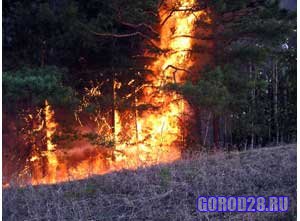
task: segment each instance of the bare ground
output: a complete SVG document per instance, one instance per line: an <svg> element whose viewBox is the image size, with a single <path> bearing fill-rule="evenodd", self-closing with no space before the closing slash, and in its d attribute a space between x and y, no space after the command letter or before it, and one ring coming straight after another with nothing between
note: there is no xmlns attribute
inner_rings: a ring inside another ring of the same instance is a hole
<svg viewBox="0 0 300 221"><path fill-rule="evenodd" d="M285 220L296 220L296 144L279 147L265 148L251 151L226 153L220 152L211 155L195 153L192 159L182 160L172 164L152 167L135 171L123 171L101 176L93 177L87 180L79 181L56 185L3 189L3 220L95 220ZM222 213L218 214L198 213L196 209L196 200L199 195L223 195L228 196L257 195L261 196L286 195L290 197L290 206L288 212L284 213Z"/></svg>

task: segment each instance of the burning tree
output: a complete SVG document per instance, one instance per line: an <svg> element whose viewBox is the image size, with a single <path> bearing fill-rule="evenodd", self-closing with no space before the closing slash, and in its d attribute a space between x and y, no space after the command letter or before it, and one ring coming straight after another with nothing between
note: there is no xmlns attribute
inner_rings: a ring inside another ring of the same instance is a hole
<svg viewBox="0 0 300 221"><path fill-rule="evenodd" d="M100 99L103 92L101 83L85 88L86 94L83 98L80 107L76 113L76 120L81 125L76 128L80 133L80 139L87 138L93 141L99 146L98 137L105 135L112 140L113 148L109 150L111 157L107 158L102 151L92 151L88 143L80 147L80 153L76 153L76 145L69 151L62 151L55 148L59 145L53 144L53 140L57 125L53 118L54 114L47 100L44 107L45 120L41 122L45 124L46 134L46 149L42 154L42 158L37 153L30 157L30 161L34 168L33 172L38 174L33 174L32 183L51 183L65 180L71 177L78 179L86 176L90 173L101 173L124 168L136 168L140 166L172 161L180 157L180 148L183 144L185 137L183 129L180 124L184 111L188 110L188 105L178 93L163 90L163 87L169 83L180 83L184 82L190 69L194 62L189 55L193 43L191 38L180 35L193 35L197 15L206 18L204 11L195 12L189 11L194 5L195 1L181 1L175 3L171 1L159 4L159 14L161 22L160 40L148 38L146 34L139 31L129 34L111 34L91 32L99 37L128 38L126 37L140 36L161 52L157 54L149 49L144 53L144 57L150 58L155 61L147 63L136 75L144 75L139 79L146 79L142 81L133 76L127 84L123 76L113 73L112 77L108 80L111 85L111 101L107 119L103 113L108 108L96 107L94 111L95 115L90 120L96 121L96 127L88 128L86 123L82 121L82 109L89 107L93 98ZM159 31L146 24L133 25L122 20L121 25L127 26L134 29L144 29L158 35ZM82 155L82 150L90 152L89 157L75 163L69 164L68 156L76 154ZM39 163L42 159L46 159L46 172L40 174L39 168L44 167ZM107 143L100 143L102 147L107 148ZM109 165L105 169L98 164ZM173 12L174 7L179 9Z"/></svg>
<svg viewBox="0 0 300 221"><path fill-rule="evenodd" d="M279 9L278 4L267 1L201 1L197 0L131 1L98 1L96 6L88 4L71 4L62 10L61 6L44 4L37 10L37 17L52 27L63 27L59 32L79 48L72 50L66 44L60 44L56 37L57 29L49 30L51 38L46 41L45 30L41 27L29 31L34 34L31 38L42 43L31 47L40 53L39 59L32 59L41 66L58 60L69 66L67 77L57 82L57 88L65 92L67 85L73 87L68 92L67 98L75 98L70 109L66 108L70 102L63 101L64 107L59 107L52 98L65 98L52 90L30 109L26 116L32 124L37 124L41 137L31 134L30 150L25 155L25 170L19 175L28 176L31 183L52 183L74 179L84 178L91 174L100 174L125 168L134 169L138 167L173 161L180 158L182 149L196 143L204 146L213 144L217 147L221 146L221 140L225 145L230 136L232 144L234 139L242 142L248 138L235 138L242 134L234 131L234 124L245 115L250 119L245 133L251 136L252 147L256 136L254 111L258 95L264 90L263 78L258 80L258 74L267 56L274 52L268 41L272 40L272 45L278 45L289 36L293 26L289 19L290 14ZM7 31L19 45L22 41L15 37L23 31L21 26ZM276 91L274 95L274 122L278 122L278 103L275 98ZM29 88L29 103L37 98L35 90ZM17 3L5 9L6 14L21 6ZM243 104L248 101L250 96L251 107ZM95 7L106 8L99 13ZM75 56L65 57L65 51ZM5 89L5 94L9 95L12 91ZM278 123L274 123L276 130L279 131ZM44 79L42 70L38 77ZM27 15L20 8L22 17ZM6 73L8 80L12 73ZM36 144L38 140L42 140L42 144ZM32 125L30 131L36 130ZM274 93L278 86L274 85Z"/></svg>
<svg viewBox="0 0 300 221"><path fill-rule="evenodd" d="M236 144L247 147L249 142L252 148L257 144L262 145L273 140L278 144L281 133L281 141L285 140L284 129L281 130L278 121L278 72L277 65L287 58L283 54L294 54L295 20L295 14L284 9L280 1L258 1L254 0L244 1L231 1L198 1L191 11L203 10L208 13L211 22L206 22L202 19L197 20L197 31L192 36L183 36L192 38L195 43L191 53L201 61L195 62L201 65L195 69L185 85L170 85L169 89L173 89L183 94L195 111L196 124L194 128L195 133L191 137L191 142L199 143L203 145L212 144L216 147L225 146ZM294 67L288 55L286 66ZM289 95L285 94L285 98L280 98L287 101ZM287 72L282 70L284 73L285 77ZM286 109L283 103L282 109Z"/></svg>

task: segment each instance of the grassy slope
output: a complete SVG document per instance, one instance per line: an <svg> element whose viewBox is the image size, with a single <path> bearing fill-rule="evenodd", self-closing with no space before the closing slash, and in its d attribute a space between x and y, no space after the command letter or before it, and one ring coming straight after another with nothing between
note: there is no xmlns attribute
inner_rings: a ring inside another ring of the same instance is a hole
<svg viewBox="0 0 300 221"><path fill-rule="evenodd" d="M34 187L29 187L21 189L7 189L3 191L3 220L226 220L230 217L230 220L257 220L296 220L296 145L288 145L283 147L267 148L245 152L219 153L212 155L203 155L187 160L182 160L173 164L160 166L134 171L124 171L103 176L94 177L84 181L79 181L58 185ZM276 195L287 195L291 197L289 212L273 214L269 213L253 214L232 213L218 214L201 214L196 212L196 199L198 195L259 195L263 196Z"/></svg>

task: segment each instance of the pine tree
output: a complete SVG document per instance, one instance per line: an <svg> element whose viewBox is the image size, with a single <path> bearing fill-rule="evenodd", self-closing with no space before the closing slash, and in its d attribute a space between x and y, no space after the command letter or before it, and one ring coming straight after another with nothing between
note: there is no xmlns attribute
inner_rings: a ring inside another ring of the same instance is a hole
<svg viewBox="0 0 300 221"><path fill-rule="evenodd" d="M288 42L294 32L295 26L295 13L282 9L279 1L236 1L217 0L201 2L195 8L208 11L212 22L204 24L202 19L198 24L199 29L203 30L209 36L199 34L193 37L200 40L195 46L193 53L198 53L197 57L208 56L212 58L207 67L198 70L197 81L180 87L179 91L183 93L193 106L197 106L201 109L208 109L214 112L211 122L214 129L214 142L217 146L221 140L219 133L223 134L223 145L230 144L242 144L245 148L268 143L274 141L278 144L280 140L281 128L285 120L279 117L287 104L287 95L285 95L285 106L280 104L281 95L279 90L281 82L285 82L285 76L281 76L283 70L295 65L296 60L288 60L294 64L283 64L278 61L283 59L282 54L290 54L294 49L288 47ZM209 78L213 78L213 73L223 73L224 77L220 78L208 86ZM223 91L218 91L218 85L222 85ZM199 115L197 119L210 117ZM212 107L209 99L215 100ZM211 44L211 47L204 47ZM269 76L271 71L273 75ZM225 126L229 128L230 133ZM201 51L197 50L202 47Z"/></svg>

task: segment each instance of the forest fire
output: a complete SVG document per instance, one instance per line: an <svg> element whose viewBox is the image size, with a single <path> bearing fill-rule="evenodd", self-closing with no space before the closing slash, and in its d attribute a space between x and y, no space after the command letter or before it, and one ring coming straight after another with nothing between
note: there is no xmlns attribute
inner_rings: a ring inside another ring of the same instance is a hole
<svg viewBox="0 0 300 221"><path fill-rule="evenodd" d="M3 0L2 76L2 166L3 220L217 220L221 217L225 220L244 220L250 217L254 220L293 220L297 215L296 203L297 135L297 9L296 0L136 0L97 0L89 1L67 0L31 1ZM210 210L201 196L220 196L228 200L223 211ZM241 205L235 206L228 201L234 196L252 196L258 202L250 210Z"/></svg>
<svg viewBox="0 0 300 221"><path fill-rule="evenodd" d="M34 185L39 184L50 184L60 182L85 178L93 174L102 174L122 169L135 169L139 167L171 162L180 158L181 154L180 147L184 146L185 132L181 125L181 121L186 120L192 112L187 103L178 93L162 90L163 87L170 83L183 83L189 74L189 70L193 65L193 61L190 56L190 50L192 49L193 41L191 37L195 31L195 23L204 12L203 11L191 10L195 4L195 0L185 0L173 1L171 0L162 6L159 12L161 23L160 40L159 44L160 48L166 51L157 57L156 61L147 67L155 74L153 75L147 75L147 81L151 83L148 85L143 85L143 99L135 98L136 105L145 104L150 104L158 108L149 110L145 110L141 113L135 111L135 119L130 122L130 127L124 128L121 111L114 109L114 119L113 126L110 126L112 133L108 135L112 138L114 147L109 150L113 158L106 157L101 151L91 151L88 157L75 163L74 157L77 153L77 149L69 150L67 158L65 152L60 150L57 145L52 142L58 124L55 120L55 114L47 100L43 111L45 116L43 123L46 130L46 150L41 153L33 153L28 163L28 167L31 172L30 183ZM130 139L125 142L123 138L124 130L129 134ZM122 87L121 83L114 82L114 92L117 88ZM97 128L97 133L101 134L101 129ZM91 93L97 93L97 89L95 88Z"/></svg>

